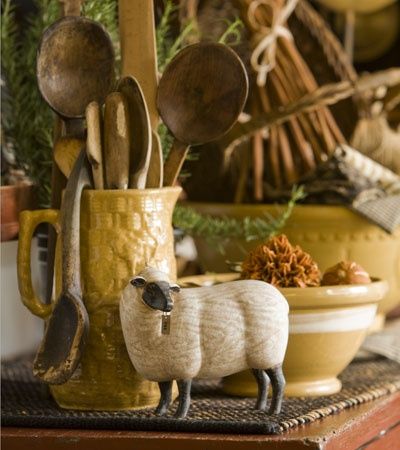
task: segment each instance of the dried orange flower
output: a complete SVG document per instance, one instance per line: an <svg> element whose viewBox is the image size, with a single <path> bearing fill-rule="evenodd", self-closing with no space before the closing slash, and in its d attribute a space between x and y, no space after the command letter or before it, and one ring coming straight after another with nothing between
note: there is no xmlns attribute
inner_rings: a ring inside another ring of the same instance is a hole
<svg viewBox="0 0 400 450"><path fill-rule="evenodd" d="M359 265L357 263L348 261L342 261L334 266L327 269L324 274L322 280L321 285L329 285L354 284L361 284L370 283L371 281L369 274Z"/></svg>
<svg viewBox="0 0 400 450"><path fill-rule="evenodd" d="M285 234L272 238L264 244L259 245L249 254L243 263L241 277L243 279L253 279L262 280L278 287L295 287L320 286L321 275L317 265L312 259L310 255L305 252L298 246L292 246Z"/></svg>

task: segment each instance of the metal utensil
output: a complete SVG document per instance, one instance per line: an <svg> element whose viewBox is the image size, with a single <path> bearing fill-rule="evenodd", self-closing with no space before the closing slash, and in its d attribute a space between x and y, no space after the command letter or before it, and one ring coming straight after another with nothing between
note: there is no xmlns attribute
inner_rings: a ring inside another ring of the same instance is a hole
<svg viewBox="0 0 400 450"><path fill-rule="evenodd" d="M165 70L159 84L157 99L158 110L164 122L175 137L173 145L164 166L164 186L173 185L177 179L190 145L197 145L217 139L227 132L233 125L244 106L248 91L248 80L244 66L240 59L235 52L225 45L216 43L198 43L184 48L170 63Z"/></svg>
<svg viewBox="0 0 400 450"><path fill-rule="evenodd" d="M104 152L105 170L106 188L111 189L127 189L129 181L130 131L128 123L129 112L128 111L128 103L124 95L119 92L113 92L106 97L104 116Z"/></svg>
<svg viewBox="0 0 400 450"><path fill-rule="evenodd" d="M146 186L146 181L150 162L152 139L150 120L146 102L141 87L135 78L129 76L121 79L118 84L117 90L122 93L127 102L128 110L128 125L130 136L130 154L129 185L130 188L144 189Z"/></svg>
<svg viewBox="0 0 400 450"><path fill-rule="evenodd" d="M61 210L62 264L62 292L56 302L46 327L45 333L34 362L33 373L44 381L51 384L61 384L67 381L75 370L79 362L85 343L89 328L89 320L86 309L82 301L82 294L80 280L79 236L80 220L80 201L83 188L91 186L87 158L83 149L72 171L66 187Z"/></svg>
<svg viewBox="0 0 400 450"><path fill-rule="evenodd" d="M102 138L103 120L102 113L99 103L94 101L89 103L86 109L87 138L86 145L87 156L91 165L94 185L94 189L104 189L103 155L102 148Z"/></svg>

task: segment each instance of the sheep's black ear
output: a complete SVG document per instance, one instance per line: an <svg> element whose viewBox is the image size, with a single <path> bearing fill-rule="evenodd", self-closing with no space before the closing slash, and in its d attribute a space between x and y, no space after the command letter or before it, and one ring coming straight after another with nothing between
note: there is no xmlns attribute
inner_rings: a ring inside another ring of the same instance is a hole
<svg viewBox="0 0 400 450"><path fill-rule="evenodd" d="M180 292L181 289L179 285L177 284L174 284L170 285L170 290L173 292Z"/></svg>
<svg viewBox="0 0 400 450"><path fill-rule="evenodd" d="M144 287L146 283L146 281L143 277L137 276L131 280L130 283L135 287Z"/></svg>

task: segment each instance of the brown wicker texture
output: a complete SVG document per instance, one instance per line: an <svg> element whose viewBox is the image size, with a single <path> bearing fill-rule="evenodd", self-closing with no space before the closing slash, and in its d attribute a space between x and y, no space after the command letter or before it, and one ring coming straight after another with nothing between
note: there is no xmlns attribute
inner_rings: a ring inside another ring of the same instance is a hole
<svg viewBox="0 0 400 450"><path fill-rule="evenodd" d="M49 396L45 385L32 378L30 360L24 359L2 364L2 426L19 426L61 428L112 429L123 429L157 431L174 431L267 434L283 432L320 419L357 405L371 401L400 390L400 365L390 360L374 359L355 361L340 375L343 386L342 392L330 396L307 398L284 398L282 413L278 416L268 416L263 412L254 410L255 399L229 397L220 391L218 382L201 381L194 384L191 409L187 418L182 420L177 420L172 417L174 406L165 418L155 416L153 408L133 411L81 411L60 409Z"/></svg>

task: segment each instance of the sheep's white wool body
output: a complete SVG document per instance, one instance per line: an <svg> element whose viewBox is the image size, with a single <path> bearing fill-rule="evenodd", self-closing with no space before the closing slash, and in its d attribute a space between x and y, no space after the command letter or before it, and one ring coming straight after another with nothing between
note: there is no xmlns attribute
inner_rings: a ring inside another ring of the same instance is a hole
<svg viewBox="0 0 400 450"><path fill-rule="evenodd" d="M265 369L282 364L287 346L288 334L288 305L286 300L276 288L264 282L252 280L241 280L208 287L182 289L180 293L170 294L174 300L174 307L170 317L170 334L161 334L161 311L153 310L143 303L141 298L143 289L128 285L123 292L120 304L120 313L123 333L130 358L135 368L144 378L155 381L165 381L175 379L210 378L226 376L248 368Z"/></svg>

